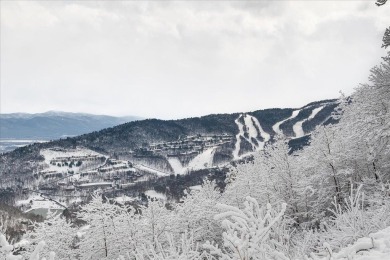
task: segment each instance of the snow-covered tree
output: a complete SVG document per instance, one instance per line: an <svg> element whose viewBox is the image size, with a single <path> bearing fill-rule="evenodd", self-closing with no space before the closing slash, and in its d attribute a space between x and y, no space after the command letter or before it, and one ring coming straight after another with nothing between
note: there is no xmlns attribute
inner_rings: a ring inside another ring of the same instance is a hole
<svg viewBox="0 0 390 260"><path fill-rule="evenodd" d="M165 234L167 243L165 246L157 241L156 249L151 243L138 249L132 255L138 260L209 260L214 259L210 254L205 251L202 251L198 243L194 239L193 234L189 235L186 231L185 233L183 233L178 241L175 241L174 236L168 233ZM131 255L128 255L130 259L131 259Z"/></svg>
<svg viewBox="0 0 390 260"><path fill-rule="evenodd" d="M204 245L207 250L218 259L225 260L242 260L279 259L288 260L289 238L288 232L283 225L281 225L283 216L286 209L286 204L283 204L279 212L273 210L270 204L267 204L266 208L262 208L255 199L247 196L243 209L232 206L221 204L217 206L223 212L215 216L215 219L222 220L222 225L224 229L223 238L223 246L221 247L209 242Z"/></svg>
<svg viewBox="0 0 390 260"><path fill-rule="evenodd" d="M227 177L227 183L223 197L223 203L240 207L248 195L260 201L271 203L277 200L274 193L274 189L270 174L265 169L263 162L264 159L260 153L255 153L253 162L251 161L239 164L235 167L231 167L230 171Z"/></svg>
<svg viewBox="0 0 390 260"><path fill-rule="evenodd" d="M351 103L344 109L339 128L343 130L344 136L347 137L350 144L355 144L354 149L348 149L355 152L355 156L358 156L356 148L363 148L367 149L365 159L366 167L365 172L377 180L382 182L390 179L387 173L390 168L389 160L390 156L390 65L390 61L386 61L380 65L375 67L371 70L370 83L360 85L355 91L351 97Z"/></svg>
<svg viewBox="0 0 390 260"><path fill-rule="evenodd" d="M94 196L91 202L84 206L79 213L79 218L87 223L88 227L85 230L80 242L78 244L78 252L81 259L100 259L107 258L111 259L116 258L124 252L135 250L138 232L137 229L138 217L132 208L104 202L100 196Z"/></svg>
<svg viewBox="0 0 390 260"><path fill-rule="evenodd" d="M270 203L271 205L285 203L289 205L287 211L298 221L301 214L305 209L306 201L305 191L308 184L299 166L297 157L290 155L290 149L286 141L282 139L274 143L266 146L265 150L254 154L253 161L241 164L232 169L229 178L230 182L227 186L223 197L226 204L240 206L245 200L247 196L252 197L262 203Z"/></svg>
<svg viewBox="0 0 390 260"><path fill-rule="evenodd" d="M345 152L345 143L338 134L338 129L331 125L318 127L312 135L310 146L306 147L299 155L299 161L300 169L309 182L308 189L310 189L310 196L309 211L314 218L321 218L326 213L332 202L335 196L337 201L341 202L346 194L345 191L348 191L349 183L351 176L355 173L350 167L350 162Z"/></svg>
<svg viewBox="0 0 390 260"><path fill-rule="evenodd" d="M292 157L290 153L290 148L286 140L280 139L272 145L267 146L264 152L263 160L264 170L268 172L268 182L272 184L273 192L277 200L271 202L279 204L285 202L288 206L287 211L296 221L301 222L303 213L308 209L306 208L307 202L307 196L305 196L307 187L309 185L301 170L299 158L299 153L295 153Z"/></svg>
<svg viewBox="0 0 390 260"><path fill-rule="evenodd" d="M45 257L49 257L52 251L56 252L56 259L71 259L75 258L74 251L70 250L74 247L74 241L76 233L76 229L72 227L71 223L68 222L65 218L58 214L52 213L48 217L44 222L35 223L31 231L30 231L22 238L30 243L23 247L25 251L22 255L28 255L35 250L35 246L41 241L45 241L46 245L41 251L41 256Z"/></svg>
<svg viewBox="0 0 390 260"><path fill-rule="evenodd" d="M151 243L155 249L159 243L165 244L164 238L163 236L166 232L170 233L173 231L174 221L177 220L175 216L171 210L167 209L164 202L159 200L148 200L148 206L141 209L142 213L140 214L142 215L138 225L138 227L141 231L140 238L141 236L140 243L145 244Z"/></svg>
<svg viewBox="0 0 390 260"><path fill-rule="evenodd" d="M202 189L198 191L193 191L184 197L181 203L178 204L174 210L176 220L173 222L174 226L174 233L176 233L179 239L185 232L191 232L195 241L204 242L207 240L217 240L221 233L221 228L218 222L213 219L213 216L219 212L215 206L221 197L220 191L215 190L215 183L206 181L202 186Z"/></svg>
<svg viewBox="0 0 390 260"><path fill-rule="evenodd" d="M0 253L1 259L8 260L21 260L25 259L34 260L40 260L40 253L46 245L45 241L41 241L35 246L34 251L33 251L25 258L21 255L14 255L14 251L17 246L9 244L4 234L0 233ZM56 255L54 252L50 252L49 255L49 260L54 260ZM46 258L42 258L42 260L46 260Z"/></svg>
<svg viewBox="0 0 390 260"><path fill-rule="evenodd" d="M367 202L365 198L363 190L362 192L363 184L356 188L351 185L350 195L346 198L342 204L338 203L335 199L333 206L330 210L332 215L328 222L324 222L325 227L321 234L321 241L326 242L333 249L338 249L354 242L359 238L366 236L373 232L375 232L390 225L390 203L386 202L381 206L376 205L370 206L366 204Z"/></svg>

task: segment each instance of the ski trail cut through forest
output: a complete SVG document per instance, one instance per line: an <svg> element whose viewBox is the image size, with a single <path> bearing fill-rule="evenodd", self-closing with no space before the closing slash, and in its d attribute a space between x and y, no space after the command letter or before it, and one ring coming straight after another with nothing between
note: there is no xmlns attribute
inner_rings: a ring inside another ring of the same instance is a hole
<svg viewBox="0 0 390 260"><path fill-rule="evenodd" d="M263 149L266 142L270 140L270 135L263 130L260 123L256 118L252 116L247 114L245 115L241 114L235 121L236 124L239 130L239 132L236 136L235 148L233 152L234 159L239 159L242 157L239 154L241 147L241 138L243 138L247 141L252 145L252 150L255 151ZM243 117L245 126L240 121L241 117ZM248 137L245 136L245 130L247 130Z"/></svg>
<svg viewBox="0 0 390 260"><path fill-rule="evenodd" d="M198 155L192 160L190 162L188 166L188 169L193 170L197 170L206 168L210 168L212 167L215 150L215 147L214 147L206 150Z"/></svg>
<svg viewBox="0 0 390 260"><path fill-rule="evenodd" d="M297 110L293 111L291 116L290 117L279 122L274 125L273 126L272 128L275 133L279 135L284 135L282 130L280 129L280 125L289 120L294 118L299 114L300 110Z"/></svg>
<svg viewBox="0 0 390 260"><path fill-rule="evenodd" d="M235 159L239 159L240 158L239 153L241 144L241 140L240 137L243 136L244 136L244 127L239 120L242 116L242 113L235 121L236 125L238 126L239 132L236 136L236 141L235 148L233 152L233 155Z"/></svg>
<svg viewBox="0 0 390 260"><path fill-rule="evenodd" d="M170 157L169 159L168 157L168 162L169 162L175 174L180 174L178 175L185 174L187 169L188 168L183 167L179 159L175 157Z"/></svg>
<svg viewBox="0 0 390 260"><path fill-rule="evenodd" d="M313 109L312 113L311 114L308 118L308 120L310 120L314 118L324 107L325 106L323 106Z"/></svg>
<svg viewBox="0 0 390 260"><path fill-rule="evenodd" d="M264 131L260 124L260 122L254 117L249 115L251 119L251 122L253 119L253 121L259 130L260 131L259 136L261 136L263 139L263 141L262 141L258 139L259 147L258 145L258 150L262 149L264 148L264 144L270 140L270 135Z"/></svg>
<svg viewBox="0 0 390 260"><path fill-rule="evenodd" d="M295 138L303 137L305 135L304 131L302 127L303 123L312 119L325 107L323 106L313 109L309 117L306 119L300 121L295 124L294 123L293 129L295 136Z"/></svg>
<svg viewBox="0 0 390 260"><path fill-rule="evenodd" d="M211 168L213 165L213 160L215 151L215 147L212 147L207 149L201 153L196 156L195 158L190 161L188 166L187 167L183 167L183 166L178 158L172 157L168 159L169 162L175 174L180 174L178 175L185 174L191 170L198 170L207 168Z"/></svg>

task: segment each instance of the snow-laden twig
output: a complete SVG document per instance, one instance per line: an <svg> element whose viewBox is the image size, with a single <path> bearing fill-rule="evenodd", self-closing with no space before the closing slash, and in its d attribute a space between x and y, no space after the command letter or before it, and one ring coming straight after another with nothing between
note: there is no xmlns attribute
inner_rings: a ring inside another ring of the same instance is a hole
<svg viewBox="0 0 390 260"><path fill-rule="evenodd" d="M283 237L278 236L274 229L282 220L287 205L283 203L279 212L274 211L269 203L265 208L260 207L256 200L248 196L244 204L244 209L236 208L232 206L222 204L218 204L217 207L224 212L216 215L214 219L222 220L222 225L225 230L223 234L223 248L219 248L218 245L207 242L203 247L209 251L213 255L222 260L232 260L238 259L242 260L271 259L277 259L284 260L288 258L283 247Z"/></svg>

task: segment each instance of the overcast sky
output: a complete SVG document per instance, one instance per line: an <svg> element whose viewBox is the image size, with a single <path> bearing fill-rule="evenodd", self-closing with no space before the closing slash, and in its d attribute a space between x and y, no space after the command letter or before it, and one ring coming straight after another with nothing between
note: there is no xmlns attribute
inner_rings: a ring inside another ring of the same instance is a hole
<svg viewBox="0 0 390 260"><path fill-rule="evenodd" d="M371 67L379 63L386 50L380 49L382 36L386 27L390 25L390 3L378 9L373 0L359 1L158 1L1 1L1 113L22 112L42 112L50 110L116 115L133 115L166 119L205 115L212 113L228 113L276 107L300 107L312 101L339 97L339 90L349 95L359 83L366 82Z"/></svg>

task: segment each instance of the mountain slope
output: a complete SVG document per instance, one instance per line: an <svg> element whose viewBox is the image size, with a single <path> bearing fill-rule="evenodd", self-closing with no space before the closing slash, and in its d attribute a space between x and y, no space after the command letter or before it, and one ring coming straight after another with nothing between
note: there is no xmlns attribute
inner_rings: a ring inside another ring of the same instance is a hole
<svg viewBox="0 0 390 260"><path fill-rule="evenodd" d="M235 161L247 160L253 152L261 150L268 144L280 136L288 139L291 151L301 148L309 143L311 130L322 124L333 123L331 115L338 104L338 100L327 100L309 104L301 108L269 109L243 113L209 115L201 117L176 120L166 120L150 119L130 122L82 135L43 143L37 143L19 148L11 152L0 154L0 172L2 188L16 201L32 201L37 193L44 194L46 201L53 197L71 204L70 198L87 198L91 191L102 188L107 195L122 192L127 196L134 197L151 188L150 185L162 191L167 189L160 182L172 181L172 196L179 195L188 184L197 185L207 176L223 182L227 170L226 166ZM41 201L26 206L23 210L35 209L41 212Z"/></svg>
<svg viewBox="0 0 390 260"><path fill-rule="evenodd" d="M220 165L249 154L253 151L261 149L267 141L271 141L279 134L291 139L290 144L295 149L307 144L309 137L307 136L317 125L325 123L330 120L331 114L338 103L334 99L311 103L299 109L288 108L284 109L266 109L246 113L222 114L209 115L201 117L176 120L166 120L150 119L130 122L113 127L75 137L57 140L50 142L31 145L17 149L13 152L4 154L0 157L1 161L0 174L9 173L17 173L21 174L36 171L38 162L43 160L39 150L56 147L67 148L75 148L79 146L94 150L104 154L152 166L159 167L164 171L173 171L167 159L170 156L176 156L185 168L194 157L209 147L216 148L211 159L214 165ZM298 123L302 124L300 138L295 138L294 126ZM238 120L242 126L241 131L237 124ZM279 131L275 132L275 126L279 126ZM300 112L294 117L291 116L298 111Z"/></svg>
<svg viewBox="0 0 390 260"><path fill-rule="evenodd" d="M78 113L73 113L50 111L45 113L31 114L22 113L4 114L0 114L0 138L5 139L43 139L47 140L52 139L56 139L68 136L75 136L102 129L131 121L138 120L141 118L137 117L117 117L101 115L97 115Z"/></svg>

